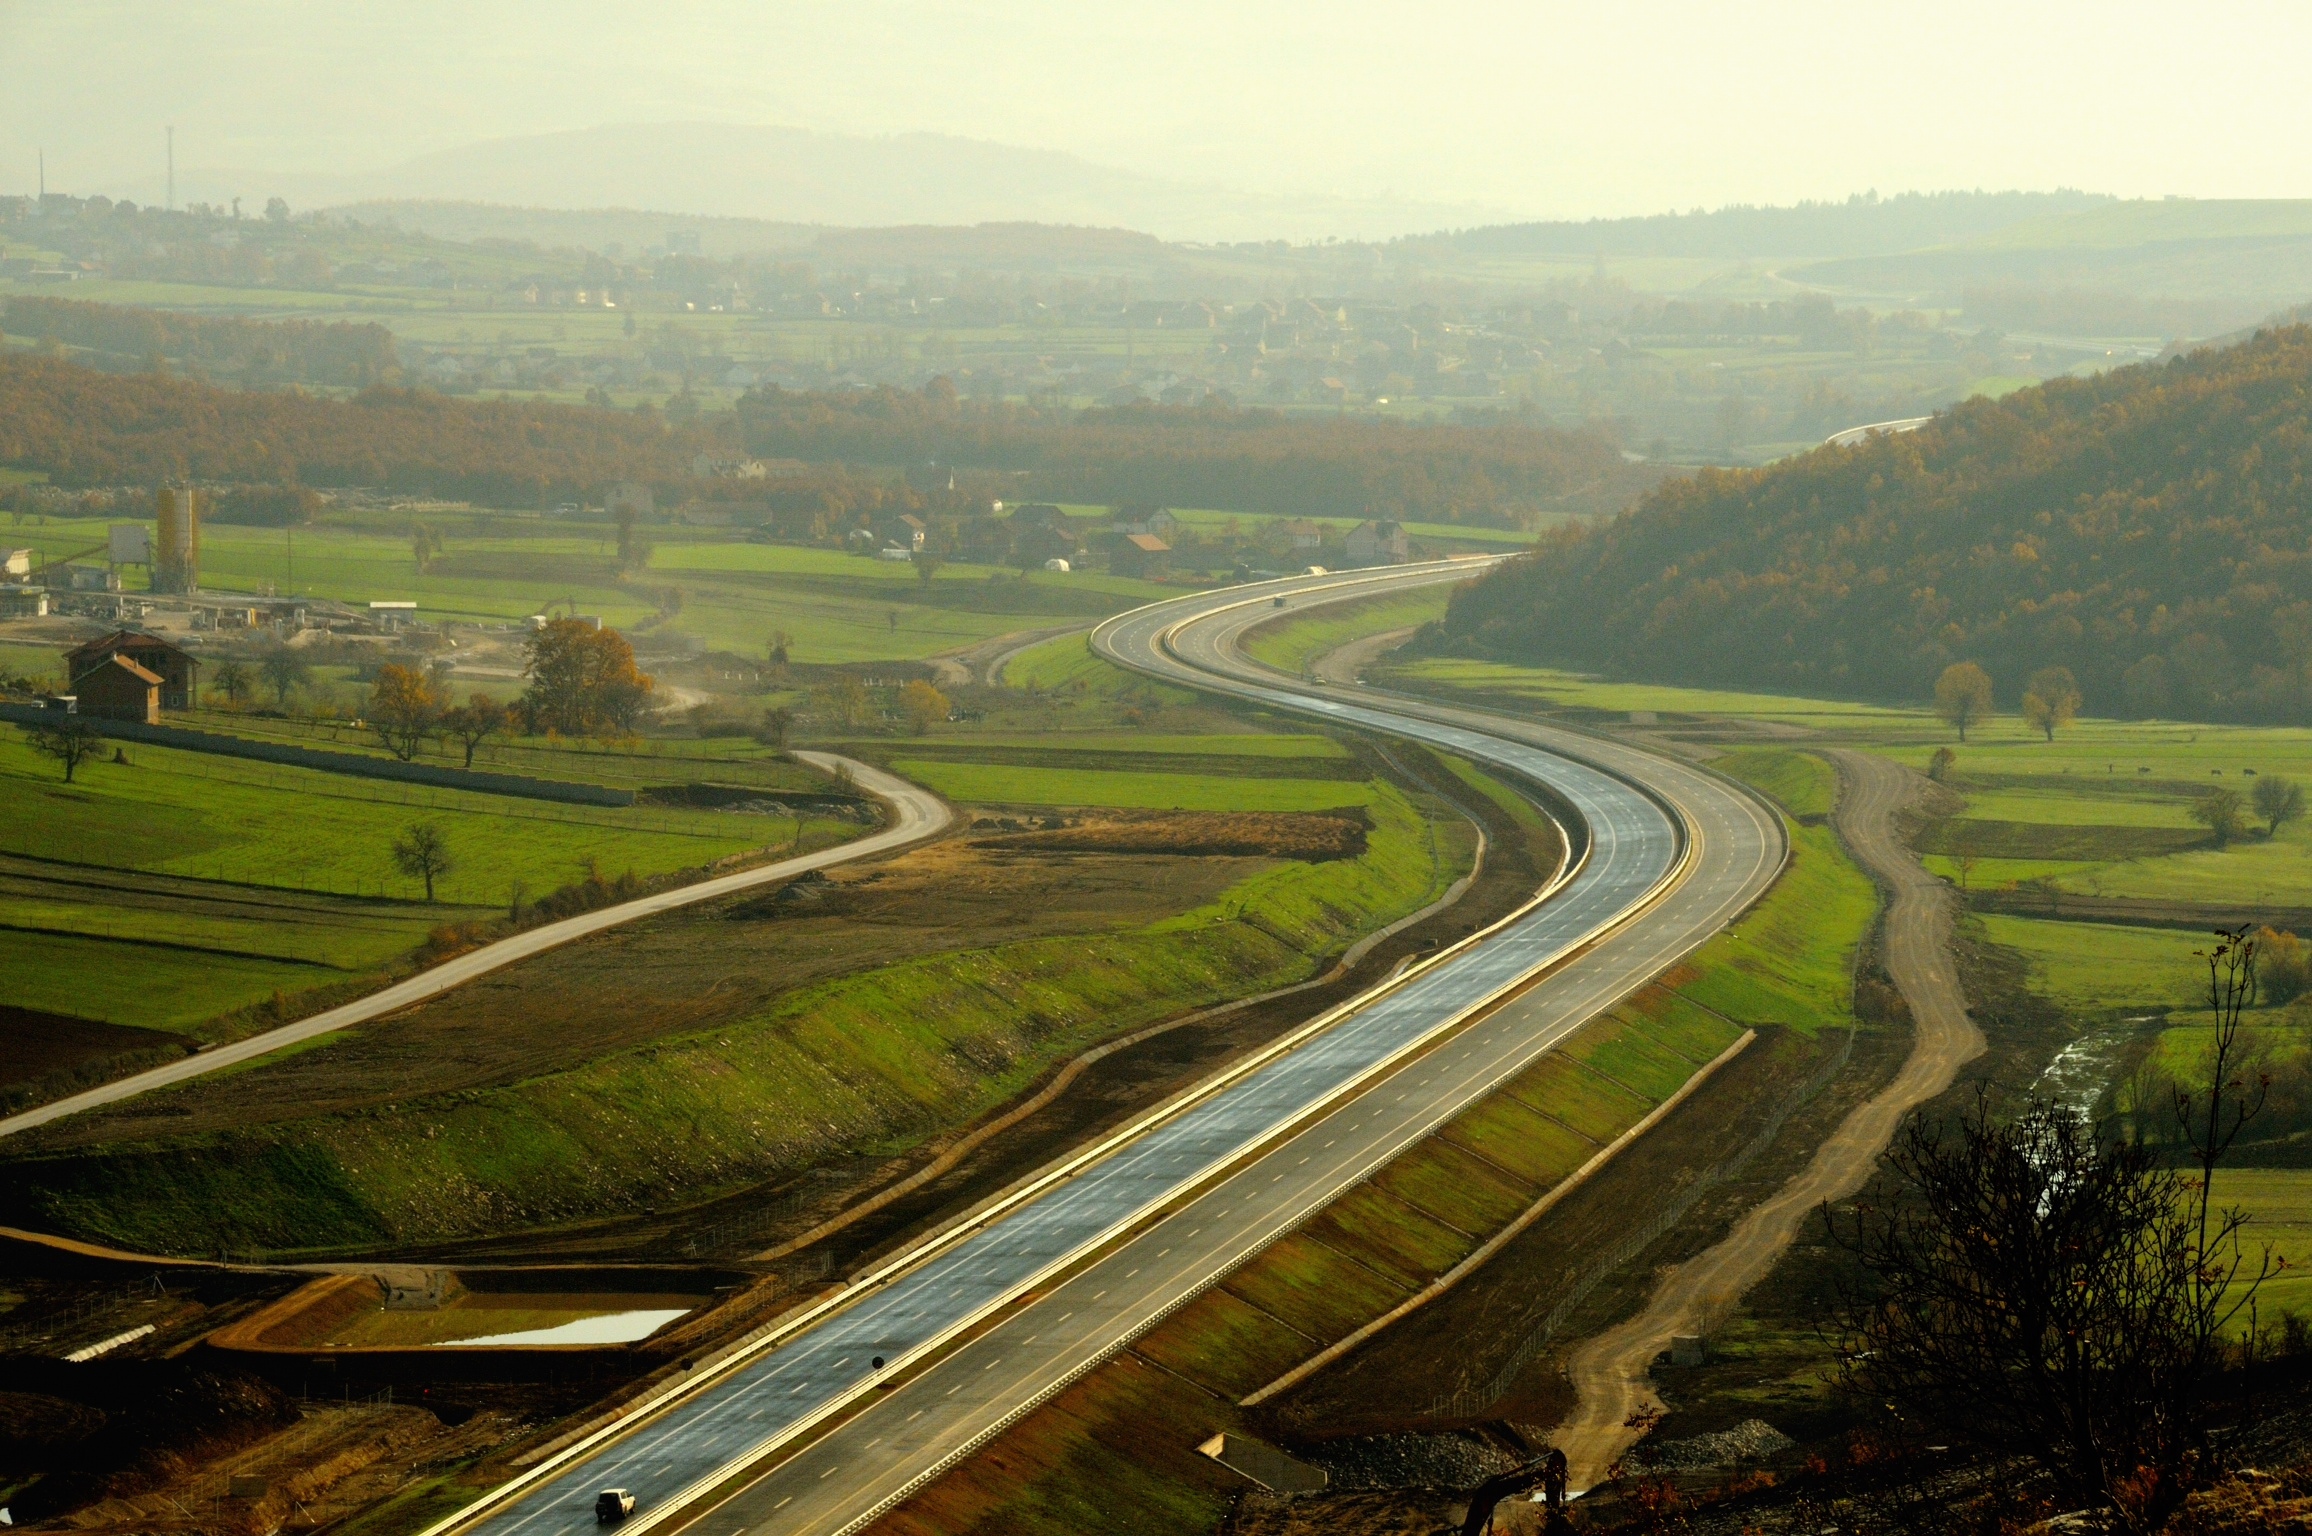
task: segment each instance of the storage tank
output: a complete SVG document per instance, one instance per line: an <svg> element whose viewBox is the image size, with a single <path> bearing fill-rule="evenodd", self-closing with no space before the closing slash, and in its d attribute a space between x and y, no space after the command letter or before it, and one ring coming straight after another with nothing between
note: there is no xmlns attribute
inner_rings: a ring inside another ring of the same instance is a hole
<svg viewBox="0 0 2312 1536"><path fill-rule="evenodd" d="M195 487L162 485L156 495L157 538L152 569L152 591L187 594L198 590L199 526L205 498Z"/></svg>

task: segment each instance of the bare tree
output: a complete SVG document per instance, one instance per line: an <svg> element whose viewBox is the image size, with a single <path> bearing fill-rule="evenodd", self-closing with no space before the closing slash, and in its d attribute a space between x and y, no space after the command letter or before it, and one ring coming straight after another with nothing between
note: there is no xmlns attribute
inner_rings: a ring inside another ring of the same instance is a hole
<svg viewBox="0 0 2312 1536"><path fill-rule="evenodd" d="M446 838L439 827L432 823L416 823L407 828L394 842L391 851L397 867L404 875L423 880L426 902L434 902L436 881L452 872L455 866Z"/></svg>
<svg viewBox="0 0 2312 1536"><path fill-rule="evenodd" d="M275 693L276 707L286 708L289 695L310 678L310 667L303 657L284 644L269 650L262 660L259 669L262 680Z"/></svg>
<svg viewBox="0 0 2312 1536"><path fill-rule="evenodd" d="M2013 1120L1997 1120L1985 1095L1948 1131L1915 1117L1884 1159L1884 1203L1862 1202L1848 1221L1825 1214L1834 1240L1859 1260L1860 1278L1846 1285L1836 1308L1847 1384L1921 1429L2037 1461L2071 1499L2109 1505L2131 1531L2156 1531L2215 1462L2206 1430L2209 1389L2272 1264L2269 1250L2251 1262L2241 1238L2247 1215L2213 1203L2213 1178L2241 1131L2260 1111L2269 1082L2249 1072L2240 1019L2255 995L2255 945L2244 929L2219 934L2204 959L2214 1026L2203 1089L2170 1088L2175 1125L2191 1175L2180 1173L2146 1140L2105 1135L2068 1107L2034 1098Z"/></svg>
<svg viewBox="0 0 2312 1536"><path fill-rule="evenodd" d="M503 705L485 693L474 692L465 705L450 709L441 716L440 724L445 734L457 740L463 748L463 767L471 769L477 748L491 736L503 732L509 724L509 713Z"/></svg>
<svg viewBox="0 0 2312 1536"><path fill-rule="evenodd" d="M77 716L66 716L54 722L44 722L28 727L29 744L34 752L60 763L67 783L73 782L77 769L101 750L103 737L95 727Z"/></svg>
<svg viewBox="0 0 2312 1536"><path fill-rule="evenodd" d="M2259 779L2251 798L2256 813L2267 821L2269 836L2276 836L2281 826L2303 815L2305 803L2305 797L2301 786L2284 776L2266 775Z"/></svg>
<svg viewBox="0 0 2312 1536"><path fill-rule="evenodd" d="M236 660L227 660L218 665L213 675L212 688L215 694L222 695L230 705L237 706L246 702L253 692L253 682L250 670L245 664Z"/></svg>

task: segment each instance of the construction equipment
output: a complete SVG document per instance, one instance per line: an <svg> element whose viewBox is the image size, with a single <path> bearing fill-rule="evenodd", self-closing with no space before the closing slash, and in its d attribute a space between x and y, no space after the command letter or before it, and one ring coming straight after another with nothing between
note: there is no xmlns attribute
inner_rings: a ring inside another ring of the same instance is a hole
<svg viewBox="0 0 2312 1536"><path fill-rule="evenodd" d="M1461 1536L1487 1536L1497 1504L1539 1486L1544 1489L1547 1508L1546 1527L1551 1530L1562 1528L1567 1461L1563 1453L1551 1446L1527 1464L1487 1480L1472 1492L1465 1519L1460 1528Z"/></svg>

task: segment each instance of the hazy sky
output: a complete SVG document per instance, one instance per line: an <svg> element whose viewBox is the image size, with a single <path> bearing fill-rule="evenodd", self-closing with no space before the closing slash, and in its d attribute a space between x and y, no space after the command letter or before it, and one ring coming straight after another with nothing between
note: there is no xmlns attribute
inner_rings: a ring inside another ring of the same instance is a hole
<svg viewBox="0 0 2312 1536"><path fill-rule="evenodd" d="M192 0L0 0L0 191L31 189L36 146L46 146L51 188L150 198L157 191L163 124L177 124L179 165L309 173L366 171L475 139L613 123L702 119L872 133L921 129L1059 150L1161 176L1242 188L1480 203L1523 216L1582 216L1919 188L2076 186L2135 195L2312 196L2312 107L2300 71L2312 48L2312 8L2301 4L2015 3L1532 3L1378 0L1009 0L658 0Z"/></svg>

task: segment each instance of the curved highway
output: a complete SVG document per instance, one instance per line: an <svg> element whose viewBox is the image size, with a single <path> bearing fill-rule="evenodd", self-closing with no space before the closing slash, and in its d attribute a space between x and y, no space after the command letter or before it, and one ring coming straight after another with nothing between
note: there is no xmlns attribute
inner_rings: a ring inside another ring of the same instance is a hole
<svg viewBox="0 0 2312 1536"><path fill-rule="evenodd" d="M1602 741L1468 711L1379 696L1332 698L1241 659L1234 644L1243 631L1288 604L1336 601L1469 574L1467 564L1293 580L1181 599L1110 620L1092 638L1103 655L1161 678L1434 745L1544 783L1586 823L1587 855L1550 893L1308 1026L1190 1101L1066 1162L970 1227L853 1281L838 1296L721 1365L715 1378L627 1430L614 1426L427 1534L464 1527L493 1536L577 1536L592 1528L595 1492L624 1485L641 1501L631 1528L694 1526L714 1536L855 1530L914 1491L1701 942L1766 888L1785 856L1780 820L1747 794L1697 770ZM797 1443L802 1446L759 1477L746 1469Z"/></svg>

